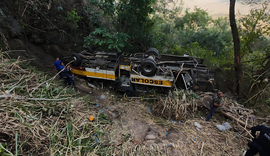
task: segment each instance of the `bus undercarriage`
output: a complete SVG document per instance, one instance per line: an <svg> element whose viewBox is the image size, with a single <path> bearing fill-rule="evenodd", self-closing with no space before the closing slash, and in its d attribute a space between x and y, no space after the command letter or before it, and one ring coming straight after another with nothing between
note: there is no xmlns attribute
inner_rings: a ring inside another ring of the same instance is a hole
<svg viewBox="0 0 270 156"><path fill-rule="evenodd" d="M112 81L117 90L136 92L146 92L150 90L162 91L169 90L175 87L187 90L200 91L213 91L214 87L214 78L213 74L203 63L203 59L188 56L166 55L160 55L157 49L151 48L145 53L137 53L133 54L127 53L105 52L91 52L85 50L79 53L75 53L71 56L63 58L65 62L73 60L72 65L72 73L92 79Z"/></svg>

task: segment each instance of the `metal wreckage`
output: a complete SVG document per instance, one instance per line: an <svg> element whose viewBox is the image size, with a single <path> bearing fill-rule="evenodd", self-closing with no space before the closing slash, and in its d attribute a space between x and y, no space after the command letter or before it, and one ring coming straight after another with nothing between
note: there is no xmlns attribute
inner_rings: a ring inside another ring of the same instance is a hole
<svg viewBox="0 0 270 156"><path fill-rule="evenodd" d="M200 91L213 91L214 87L214 75L203 63L203 59L186 55L184 56L159 54L158 50L155 48L150 48L144 53L137 53L133 54L129 53L107 52L95 52L90 48L79 53L74 53L70 56L63 58L64 62L68 62L73 60L71 67L74 74L85 77L90 81L97 80L105 80L112 83L117 90L128 92L147 92L151 90L162 91L168 91L175 87L187 90Z"/></svg>

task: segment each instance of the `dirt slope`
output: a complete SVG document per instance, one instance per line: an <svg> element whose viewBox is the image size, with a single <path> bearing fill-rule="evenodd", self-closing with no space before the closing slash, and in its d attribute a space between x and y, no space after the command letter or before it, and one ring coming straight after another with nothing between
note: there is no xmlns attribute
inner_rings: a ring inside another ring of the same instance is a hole
<svg viewBox="0 0 270 156"><path fill-rule="evenodd" d="M215 125L223 123L219 122L227 120L224 118L218 119L219 121L214 117L211 122L204 121L204 116L191 118L185 121L182 121L182 126L176 121L165 120L159 117L152 115L152 111L148 106L152 107L149 102L138 100L130 100L130 98L117 98L109 92L105 93L98 91L100 95L96 94L95 99L98 105L99 106L95 106L96 111L94 116L98 116L99 113L103 112L109 116L113 123L110 132L100 139L103 144L113 144L115 145L112 151L113 154L118 155L125 154L129 155L132 153L135 155L168 155L172 156L179 155L240 155L248 148L246 146L248 139L241 134L234 128L224 131L217 129ZM198 122L202 126L201 131L197 130L193 122ZM232 125L238 127L234 122L228 121ZM106 99L99 98L103 95L106 95ZM218 113L217 117L221 115Z"/></svg>

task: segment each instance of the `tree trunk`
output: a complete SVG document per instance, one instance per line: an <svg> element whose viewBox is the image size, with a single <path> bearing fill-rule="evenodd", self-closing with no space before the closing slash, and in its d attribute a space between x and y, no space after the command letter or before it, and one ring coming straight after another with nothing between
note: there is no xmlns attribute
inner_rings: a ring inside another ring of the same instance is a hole
<svg viewBox="0 0 270 156"><path fill-rule="evenodd" d="M241 64L240 49L240 42L237 27L235 19L235 1L237 0L230 0L229 16L230 20L230 24L233 38L234 46L234 60L235 78L236 82L235 91L237 94L239 98L240 95L240 89L242 81L242 68Z"/></svg>

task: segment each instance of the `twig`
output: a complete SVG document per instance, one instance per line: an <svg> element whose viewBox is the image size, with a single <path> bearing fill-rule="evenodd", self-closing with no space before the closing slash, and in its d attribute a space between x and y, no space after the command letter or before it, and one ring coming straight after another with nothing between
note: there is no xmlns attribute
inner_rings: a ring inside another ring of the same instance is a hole
<svg viewBox="0 0 270 156"><path fill-rule="evenodd" d="M25 7L23 12L21 16L23 17L27 7L28 7L28 5L27 3L26 7Z"/></svg>
<svg viewBox="0 0 270 156"><path fill-rule="evenodd" d="M8 91L7 92L9 95L11 91L15 89L20 82L24 77L26 75L23 75L19 81L12 86L15 86Z"/></svg>
<svg viewBox="0 0 270 156"><path fill-rule="evenodd" d="M245 126L245 130L246 128L249 116L247 115L246 123Z"/></svg>
<svg viewBox="0 0 270 156"><path fill-rule="evenodd" d="M178 79L179 76L183 69L183 67L184 63L183 63L179 72L178 73L176 78L172 86L174 86L174 85Z"/></svg>
<svg viewBox="0 0 270 156"><path fill-rule="evenodd" d="M203 153L204 142L203 141L201 151L200 155L204 154Z"/></svg>
<svg viewBox="0 0 270 156"><path fill-rule="evenodd" d="M261 91L257 93L251 97L251 98L244 102L245 103L246 103L252 99L256 96L261 92L263 91Z"/></svg>
<svg viewBox="0 0 270 156"><path fill-rule="evenodd" d="M268 83L263 90L259 93L258 97L253 105L253 106L257 103L258 99L266 89L266 87L267 89L270 83Z"/></svg>
<svg viewBox="0 0 270 156"><path fill-rule="evenodd" d="M249 131L245 128L241 126L242 125L238 123L240 127L244 129L249 135L252 139L249 140L251 140L255 138L249 133L251 132L247 132Z"/></svg>
<svg viewBox="0 0 270 156"><path fill-rule="evenodd" d="M55 123L51 130L52 132L57 123L62 114L62 112L65 110L63 109L60 114ZM49 133L48 136L50 135Z"/></svg>

